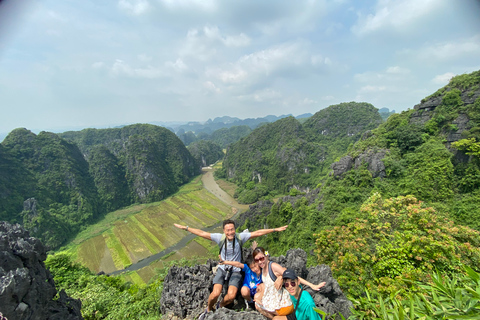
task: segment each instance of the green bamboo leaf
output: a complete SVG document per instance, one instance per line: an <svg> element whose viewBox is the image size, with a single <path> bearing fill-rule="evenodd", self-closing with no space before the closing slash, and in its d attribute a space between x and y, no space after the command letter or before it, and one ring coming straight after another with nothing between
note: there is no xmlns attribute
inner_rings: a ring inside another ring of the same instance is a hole
<svg viewBox="0 0 480 320"><path fill-rule="evenodd" d="M475 313L477 314L465 315L448 315L448 318L445 319L467 319L476 320L480 319L480 313Z"/></svg>
<svg viewBox="0 0 480 320"><path fill-rule="evenodd" d="M476 272L471 268L468 266L464 266L466 271L468 275L472 280L476 282L480 281L480 274Z"/></svg>
<svg viewBox="0 0 480 320"><path fill-rule="evenodd" d="M425 310L427 315L433 313L433 308L432 310L431 304L423 295L417 294L417 296L415 296L424 303L420 303L420 301L419 302L418 304L423 306Z"/></svg>
<svg viewBox="0 0 480 320"><path fill-rule="evenodd" d="M472 287L466 286L465 286L465 290L469 293L476 299L480 300L480 287L476 289L478 290L476 291L471 288Z"/></svg>
<svg viewBox="0 0 480 320"><path fill-rule="evenodd" d="M398 308L398 320L405 320L405 311L402 304L399 303Z"/></svg>
<svg viewBox="0 0 480 320"><path fill-rule="evenodd" d="M314 306L313 310L319 314L322 315L322 319L324 319L324 316L328 315L325 313L327 312L325 312L322 310L318 308L315 308ZM343 316L342 317L343 319Z"/></svg>
<svg viewBox="0 0 480 320"><path fill-rule="evenodd" d="M455 293L454 306L455 304L456 308L461 308L461 307L463 304L463 294L462 289L458 288Z"/></svg>
<svg viewBox="0 0 480 320"><path fill-rule="evenodd" d="M388 315L387 315L383 299L382 297L379 297L380 308L381 314L383 318L384 319L388 319Z"/></svg>
<svg viewBox="0 0 480 320"><path fill-rule="evenodd" d="M414 319L415 312L414 301L414 300L411 296L409 300L410 305L409 314L409 318L412 320Z"/></svg>

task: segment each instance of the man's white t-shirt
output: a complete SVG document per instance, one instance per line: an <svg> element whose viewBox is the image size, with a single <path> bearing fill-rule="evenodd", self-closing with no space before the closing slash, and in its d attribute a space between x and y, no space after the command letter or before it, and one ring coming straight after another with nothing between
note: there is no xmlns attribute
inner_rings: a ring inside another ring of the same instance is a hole
<svg viewBox="0 0 480 320"><path fill-rule="evenodd" d="M220 251L220 253L222 260L242 262L241 259L241 247L239 242L235 236L234 240L230 241L226 240ZM223 234L219 233L211 233L211 240L215 242L219 245ZM251 236L251 232L243 232L239 234L239 236L243 243L249 240ZM241 272L241 268L233 267L233 272ZM226 265L219 265L219 268L225 270ZM225 251L225 242L228 245ZM233 247L234 242L235 244L235 251Z"/></svg>

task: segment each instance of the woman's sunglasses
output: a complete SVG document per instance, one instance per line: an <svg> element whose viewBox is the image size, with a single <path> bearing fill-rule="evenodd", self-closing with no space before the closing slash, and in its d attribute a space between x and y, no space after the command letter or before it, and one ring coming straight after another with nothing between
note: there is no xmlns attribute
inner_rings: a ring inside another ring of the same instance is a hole
<svg viewBox="0 0 480 320"><path fill-rule="evenodd" d="M258 258L255 258L254 261L256 262L260 262L265 260L265 256L262 257Z"/></svg>
<svg viewBox="0 0 480 320"><path fill-rule="evenodd" d="M284 284L285 288L288 288L289 286L294 287L296 286L296 282L292 281L293 282L285 282Z"/></svg>

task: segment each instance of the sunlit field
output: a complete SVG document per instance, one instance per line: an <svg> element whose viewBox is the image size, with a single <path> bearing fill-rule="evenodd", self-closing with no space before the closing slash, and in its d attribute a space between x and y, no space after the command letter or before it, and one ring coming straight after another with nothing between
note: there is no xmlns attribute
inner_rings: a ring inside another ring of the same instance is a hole
<svg viewBox="0 0 480 320"><path fill-rule="evenodd" d="M73 254L76 260L95 272L102 272L108 273L126 268L130 265L159 252L179 242L188 233L177 228L172 224L178 223L197 228L202 228L210 226L232 215L232 208L204 189L203 188L200 175L174 195L160 202L142 205L136 205L107 214L103 220L83 231L64 249ZM205 258L208 254L209 242L197 241L191 241L188 245L143 269L125 274L126 278L135 283L147 282L155 272L155 268L161 268L169 261L196 256Z"/></svg>

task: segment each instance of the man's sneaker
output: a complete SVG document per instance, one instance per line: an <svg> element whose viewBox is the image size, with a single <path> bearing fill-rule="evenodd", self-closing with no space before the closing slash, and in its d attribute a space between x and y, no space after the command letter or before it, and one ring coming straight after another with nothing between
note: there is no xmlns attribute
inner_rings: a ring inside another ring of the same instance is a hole
<svg viewBox="0 0 480 320"><path fill-rule="evenodd" d="M208 309L209 308L205 309L205 311L201 314L200 315L198 318L198 320L203 320L205 319L207 314L208 314Z"/></svg>
<svg viewBox="0 0 480 320"><path fill-rule="evenodd" d="M256 311L255 302L253 301L251 302L249 302L247 303L249 308L254 311L255 309Z"/></svg>

